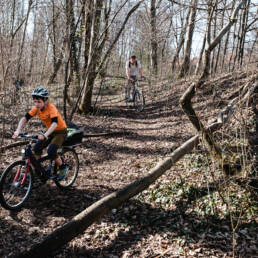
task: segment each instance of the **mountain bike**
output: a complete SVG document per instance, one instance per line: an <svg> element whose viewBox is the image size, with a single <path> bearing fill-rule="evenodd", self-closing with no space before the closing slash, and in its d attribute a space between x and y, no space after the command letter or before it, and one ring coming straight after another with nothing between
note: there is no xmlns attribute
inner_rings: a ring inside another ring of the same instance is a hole
<svg viewBox="0 0 258 258"><path fill-rule="evenodd" d="M131 88L129 85L126 85L125 90L125 100L127 108L129 108L131 103L133 104L133 106L137 112L139 112L143 110L145 105L145 99L143 91L139 88L138 82L143 80L140 80L136 78L133 83L133 84Z"/></svg>
<svg viewBox="0 0 258 258"><path fill-rule="evenodd" d="M44 156L37 160L36 160L32 151L32 143L36 141L38 135L32 134L20 134L18 138L23 139L28 141L28 143L22 152L22 159L14 162L5 169L0 179L0 202L5 209L12 210L19 210L24 204L24 203L28 198L31 192L33 183L35 178L33 177L37 176L43 184L51 178L60 189L65 189L71 186L75 181L77 177L79 169L79 160L74 148L81 143L72 144L68 136L62 146L58 151L58 155L61 157L63 164L69 167L68 171L63 179L59 181L57 175L58 168L54 161L49 159L47 154ZM65 145L69 142L68 146Z"/></svg>

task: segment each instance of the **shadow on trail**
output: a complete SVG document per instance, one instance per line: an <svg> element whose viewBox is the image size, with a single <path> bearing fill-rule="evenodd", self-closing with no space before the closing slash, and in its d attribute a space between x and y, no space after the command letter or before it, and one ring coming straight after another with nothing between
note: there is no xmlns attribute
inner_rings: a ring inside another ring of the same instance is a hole
<svg viewBox="0 0 258 258"><path fill-rule="evenodd" d="M98 107L94 113L95 116L105 116L119 118L124 118L141 119L145 120L150 119L155 119L176 116L182 117L184 114L182 110L179 105L179 101L180 95L178 94L171 95L168 98L160 101L147 101L143 111L138 112L133 108L127 108L123 102L121 105L109 105Z"/></svg>
<svg viewBox="0 0 258 258"><path fill-rule="evenodd" d="M66 256L77 257L109 257L113 255L117 257L122 257L124 252L129 250L131 256L136 257L140 257L142 248L144 248L144 240L151 235L154 239L156 234L163 235L163 238L166 242L166 248L170 250L169 246L173 245L180 250L182 246L179 242L175 244L179 239L183 239L183 246L192 245L202 248L205 256L205 248L209 249L209 255L211 250L216 257L232 257L232 243L231 220L229 217L221 218L219 216L211 215L201 216L193 212L187 214L186 212L190 204L216 190L212 185L207 187L193 188L181 199L175 203L175 208L171 210L166 210L162 208L153 208L152 205L135 200L130 200L123 204L123 206L119 207L116 214L112 214L104 217L103 222L123 225L127 230L120 229L115 238L109 237L113 233L112 229L108 234L103 233L97 241L101 241L106 244L98 248L76 247L69 247L64 250ZM251 244L249 236L242 235L237 241L236 254L242 257L254 257L247 254L241 248ZM240 226L237 231L238 232L243 228L249 228L255 235L255 229L258 225L256 221L251 221ZM91 240L86 238L82 246L90 246ZM153 255L153 248L149 248L150 254L146 253L145 257ZM143 246L139 246L141 241L143 241ZM166 257L170 257L169 252ZM172 247L171 251L175 251Z"/></svg>
<svg viewBox="0 0 258 258"><path fill-rule="evenodd" d="M52 183L43 185L36 181L35 184L29 197L24 204L24 207L19 211L10 211L4 210L0 205L0 210L1 214L5 214L5 217L0 218L0 257L9 257L15 253L19 253L22 247L27 248L44 237L73 217L102 197L116 190L103 185L99 185L89 186L89 190L81 190L74 187L64 192ZM25 231L23 227L28 227L31 229Z"/></svg>
<svg viewBox="0 0 258 258"><path fill-rule="evenodd" d="M118 159L116 155L121 153L131 155L142 155L146 158L149 156L157 155L162 156L166 155L172 152L179 146L181 142L183 142L185 137L167 136L161 137L163 141L168 142L167 147L159 147L155 146L150 142L148 145L144 144L151 140L155 141L156 140L160 140L159 137L147 136L148 135L142 136L138 136L138 134L134 134L128 137L131 140L138 141L138 145L135 147L131 147L129 142L128 146L120 144L115 144L117 143L111 144L105 143L92 140L85 141L82 146L96 154L90 158L85 158L88 160L82 160L82 164L90 162L90 164L100 164L106 161L110 160L114 160ZM133 138L136 137L136 139Z"/></svg>
<svg viewBox="0 0 258 258"><path fill-rule="evenodd" d="M102 246L97 248L91 247L91 238L94 237L95 229L90 238L85 238L82 244L85 247L68 247L57 252L56 255L66 257L110 257L112 254L121 258L124 252L130 250L131 254L136 257L140 255L140 247L137 248L142 241L150 236L154 239L156 234L162 235L167 244L166 249L170 245L174 245L179 248L181 246L174 243L179 239L183 239L185 246L195 244L202 248L212 249L215 255L227 255L231 256L233 252L228 248L232 246L231 227L231 221L229 217L223 218L213 215L201 216L192 211L189 215L187 211L192 203L201 198L217 190L214 183L206 187L192 187L178 200L173 203L170 210L166 210L161 207L157 207L134 199L126 202L118 208L115 214L111 213L102 218L103 222L120 226L118 233L114 234L114 238L109 236L114 232L115 227L109 227L109 234L102 233L94 240L101 242ZM45 225L51 223L49 219L56 217L70 219L102 197L117 190L102 185L94 189L82 190L74 188L62 193L57 187L50 185L37 188L37 192L30 197L25 206L26 213L30 212L33 221L29 222L31 227L45 227ZM15 243L23 247L28 247L34 243L35 239L39 239L50 233L40 234L35 230L24 231L22 226L25 222L19 214L15 213L10 213L10 218L8 222L0 220L1 229L4 234L0 242L0 247L4 247L0 253L2 256L8 255L13 247L9 239L14 239ZM237 252L244 246L250 243L249 236L242 235L237 241ZM257 222L251 221L248 223L240 225L237 232L243 228L249 228L254 234L257 227ZM64 221L58 223L58 219L54 224L54 228L62 225ZM242 257L252 257L241 253ZM6 246L6 242L11 244ZM153 252L152 247L149 252ZM126 230L121 229L125 226ZM15 251L19 251L18 247ZM48 257L56 257L52 255Z"/></svg>

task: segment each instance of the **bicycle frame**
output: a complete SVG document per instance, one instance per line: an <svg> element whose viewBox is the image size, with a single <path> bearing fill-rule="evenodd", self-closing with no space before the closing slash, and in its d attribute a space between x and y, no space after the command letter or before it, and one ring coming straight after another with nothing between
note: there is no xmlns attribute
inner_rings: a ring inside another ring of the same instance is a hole
<svg viewBox="0 0 258 258"><path fill-rule="evenodd" d="M140 81L142 81L137 79L136 79L133 84L133 93L135 94L136 91L139 91L138 83L136 82Z"/></svg>
<svg viewBox="0 0 258 258"><path fill-rule="evenodd" d="M74 149L74 146L70 147L62 146L58 154L61 158L67 169L62 178L58 173L59 169L56 163L46 155L41 158L37 159L32 150L32 144L39 136L32 134L20 134L18 138L25 138L29 140L23 150L22 159L13 162L5 169L0 178L0 204L5 208L11 210L17 210L21 208L29 196L33 183L33 175L37 176L42 181L43 185L47 180L52 179L59 189L66 189L74 183L77 177L79 169L79 161L78 156ZM49 165L41 163L44 161L49 161Z"/></svg>
<svg viewBox="0 0 258 258"><path fill-rule="evenodd" d="M40 178L43 183L48 179L48 176L47 175L51 172L53 165L53 160L50 160L48 156L48 155L42 157L37 160L34 155L32 151L32 143L37 137L38 136L33 136L33 138L31 138L29 142L24 149L22 160L25 160L26 162L26 169L23 180L22 178L22 180L23 184L26 180L27 175L31 166L32 165L36 174ZM47 169L41 166L41 162L48 160L50 161L48 166ZM18 180L19 179L20 171L17 171L16 175L14 179L14 182ZM72 146L69 147L71 148L73 148L76 146L81 144L76 144ZM23 137L22 134L21 137ZM66 148L70 148L68 147L66 147Z"/></svg>
<svg viewBox="0 0 258 258"><path fill-rule="evenodd" d="M145 106L145 101L143 92L140 89L137 82L143 80L139 80L136 78L131 85L128 84L125 89L125 96L126 106L129 107L134 107L138 112L143 110L144 104ZM129 105L130 102L133 102L133 105Z"/></svg>
<svg viewBox="0 0 258 258"><path fill-rule="evenodd" d="M31 142L25 147L24 152L24 154L22 158L22 160L26 160L26 170L23 178L20 184L23 185L26 180L27 176L27 175L31 166L32 165L33 165L35 172L42 182L45 182L47 178L44 175L46 174L46 170L40 165L40 163L48 159L48 156L43 157L38 160L36 160L33 153L32 154L32 149ZM20 169L19 169L16 174L15 179L14 177L13 183L15 183L18 179L20 175ZM50 161L51 166L50 170L52 167L52 161Z"/></svg>
<svg viewBox="0 0 258 258"><path fill-rule="evenodd" d="M130 94L131 92L133 97L134 95L137 90L139 91L138 85L137 83L138 79L135 79L133 83L132 82L132 86L129 86L129 83L126 87L126 96L127 98L130 97Z"/></svg>

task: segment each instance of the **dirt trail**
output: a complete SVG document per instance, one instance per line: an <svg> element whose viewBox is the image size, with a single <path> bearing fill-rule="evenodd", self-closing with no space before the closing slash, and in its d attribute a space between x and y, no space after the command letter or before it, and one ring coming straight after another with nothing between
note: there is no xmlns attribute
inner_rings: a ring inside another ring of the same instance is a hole
<svg viewBox="0 0 258 258"><path fill-rule="evenodd" d="M126 134L116 137L97 137L85 139L82 147L77 148L80 160L80 169L79 176L73 188L66 192L61 192L53 183L49 182L45 185L34 189L23 210L17 213L12 213L0 208L0 257L5 257L25 248L47 235L97 200L102 197L141 177L149 171L156 163L193 135L192 127L180 108L178 104L179 99L186 86L182 84L165 84L159 88L159 97L146 94L146 106L143 112L138 113L130 109L125 109L125 102L108 102L101 108L97 114L84 117L76 115L73 121L85 126L85 134L120 131ZM180 231L185 219L180 215L182 211L175 209L167 210L147 204L140 203L138 199L132 199L122 207L89 228L84 235L78 237L57 253L54 257L152 257L156 253L166 253L167 257L181 257L179 256L170 256L177 253L172 248L181 248L179 243L174 240L172 235L179 236L185 233ZM163 176L162 180L169 182L179 177L183 171L176 167ZM1 158L1 168L5 167L14 157L11 151L7 151ZM221 248L203 248L204 257L223 253ZM204 119L208 120L215 115L218 109L210 105L211 109L203 115ZM209 103L204 96L199 96L198 101L201 111ZM162 227L166 228L170 225L180 225L169 233L162 232ZM196 245L199 240L192 237L192 245ZM186 215L188 222L196 218ZM188 251L191 245L191 240L187 245ZM163 235L164 234L171 235L171 239Z"/></svg>

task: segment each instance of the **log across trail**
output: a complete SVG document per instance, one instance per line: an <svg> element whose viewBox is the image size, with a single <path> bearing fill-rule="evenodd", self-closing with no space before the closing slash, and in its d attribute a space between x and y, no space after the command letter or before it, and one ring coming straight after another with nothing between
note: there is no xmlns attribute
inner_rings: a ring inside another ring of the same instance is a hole
<svg viewBox="0 0 258 258"><path fill-rule="evenodd" d="M180 159L186 154L190 152L199 141L199 136L197 135L191 138L178 148L168 157L164 160L158 163L156 167L151 170L149 174L142 178L133 182L130 184L115 192L110 194L96 202L80 213L63 226L57 229L40 242L32 246L31 249L14 257L24 258L25 257L29 258L36 257L34 258L45 257L58 249L70 241L75 237L84 232L87 228L104 215L147 188L169 169ZM212 131L218 129L223 123L215 123L208 128Z"/></svg>

